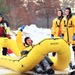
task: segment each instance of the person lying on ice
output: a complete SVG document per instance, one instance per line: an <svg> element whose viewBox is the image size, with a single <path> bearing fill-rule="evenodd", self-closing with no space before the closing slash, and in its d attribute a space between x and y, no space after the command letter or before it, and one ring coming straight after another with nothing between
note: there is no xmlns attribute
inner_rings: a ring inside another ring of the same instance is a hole
<svg viewBox="0 0 75 75"><path fill-rule="evenodd" d="M36 73L47 73L47 74L54 74L54 70L51 67L53 65L53 62L46 55L40 63L36 65L36 67L34 68L34 72L36 72ZM16 36L16 41L18 45L20 50L21 50L21 54L22 56L29 53L29 51L25 50L26 47L28 47L28 46L32 46L32 47L35 46L33 45L33 42L30 37L27 37L24 39L25 44L22 43L22 32L25 26L24 25L20 28L20 31L17 33L17 36ZM20 40L19 38L21 38ZM21 41L21 43L20 42ZM20 45L20 44L22 44ZM22 50L24 50L22 51ZM22 46L23 45L23 46Z"/></svg>

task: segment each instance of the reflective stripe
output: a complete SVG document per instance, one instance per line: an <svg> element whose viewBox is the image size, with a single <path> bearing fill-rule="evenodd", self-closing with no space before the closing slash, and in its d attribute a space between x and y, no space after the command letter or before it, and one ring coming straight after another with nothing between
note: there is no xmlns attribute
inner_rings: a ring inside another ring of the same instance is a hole
<svg viewBox="0 0 75 75"><path fill-rule="evenodd" d="M10 34L10 27L7 27L6 32L6 34Z"/></svg>
<svg viewBox="0 0 75 75"><path fill-rule="evenodd" d="M69 26L63 25L68 28L73 27L75 26Z"/></svg>
<svg viewBox="0 0 75 75"><path fill-rule="evenodd" d="M7 29L7 26L5 22L4 25L5 29Z"/></svg>

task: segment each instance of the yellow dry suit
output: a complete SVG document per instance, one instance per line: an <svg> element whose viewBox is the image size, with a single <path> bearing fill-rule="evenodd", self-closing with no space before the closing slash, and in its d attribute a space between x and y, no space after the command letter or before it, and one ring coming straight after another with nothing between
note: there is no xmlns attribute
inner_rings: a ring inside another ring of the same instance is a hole
<svg viewBox="0 0 75 75"><path fill-rule="evenodd" d="M65 17L63 18L62 23L62 32L60 33L64 34L64 40L66 40L68 44L74 44L75 42L74 40L73 42L73 38L72 38L75 32L75 15L71 15L73 16L69 19L68 19Z"/></svg>
<svg viewBox="0 0 75 75"><path fill-rule="evenodd" d="M53 34L55 38L56 37L57 37L61 35L61 26L63 17L61 20L57 18L55 18L52 23L51 34Z"/></svg>
<svg viewBox="0 0 75 75"><path fill-rule="evenodd" d="M27 51L31 50L32 46L29 46L23 43L22 38L22 32L20 31L19 30L16 37L16 41L20 51L21 53L23 50L27 50Z"/></svg>

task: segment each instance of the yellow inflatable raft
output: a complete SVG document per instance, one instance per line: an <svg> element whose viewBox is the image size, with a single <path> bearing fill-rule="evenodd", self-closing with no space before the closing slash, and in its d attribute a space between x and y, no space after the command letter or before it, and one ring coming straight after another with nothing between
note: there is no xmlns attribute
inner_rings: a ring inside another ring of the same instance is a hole
<svg viewBox="0 0 75 75"><path fill-rule="evenodd" d="M44 57L46 55L50 52L56 52L57 53L56 57L51 57L51 59L54 63L54 65L52 67L53 69L58 70L62 70L68 67L70 60L71 56L70 51L70 49L68 45L63 39L59 38L49 38L45 39L40 42L32 48L31 49L31 50L27 56L24 56L20 58L15 58L13 57L0 55L0 66L3 66L12 70L23 73L24 72L26 72L30 70L36 66L36 64L38 64ZM4 47L3 46L7 47L11 46L9 44L5 44L5 42L3 41L2 40L6 40L4 39L6 38L2 38L3 39L1 40L1 38L0 37L0 47ZM14 51L16 55L17 53L15 52L16 50L16 45L14 49ZM9 39L8 40L9 42ZM13 46L14 48L14 45Z"/></svg>

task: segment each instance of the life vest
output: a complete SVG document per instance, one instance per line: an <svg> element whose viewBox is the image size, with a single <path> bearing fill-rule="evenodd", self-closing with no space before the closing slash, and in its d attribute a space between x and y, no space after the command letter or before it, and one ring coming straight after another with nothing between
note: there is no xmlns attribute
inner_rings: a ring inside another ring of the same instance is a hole
<svg viewBox="0 0 75 75"><path fill-rule="evenodd" d="M7 33L6 32L4 27L0 27L0 37L5 37L3 36Z"/></svg>

